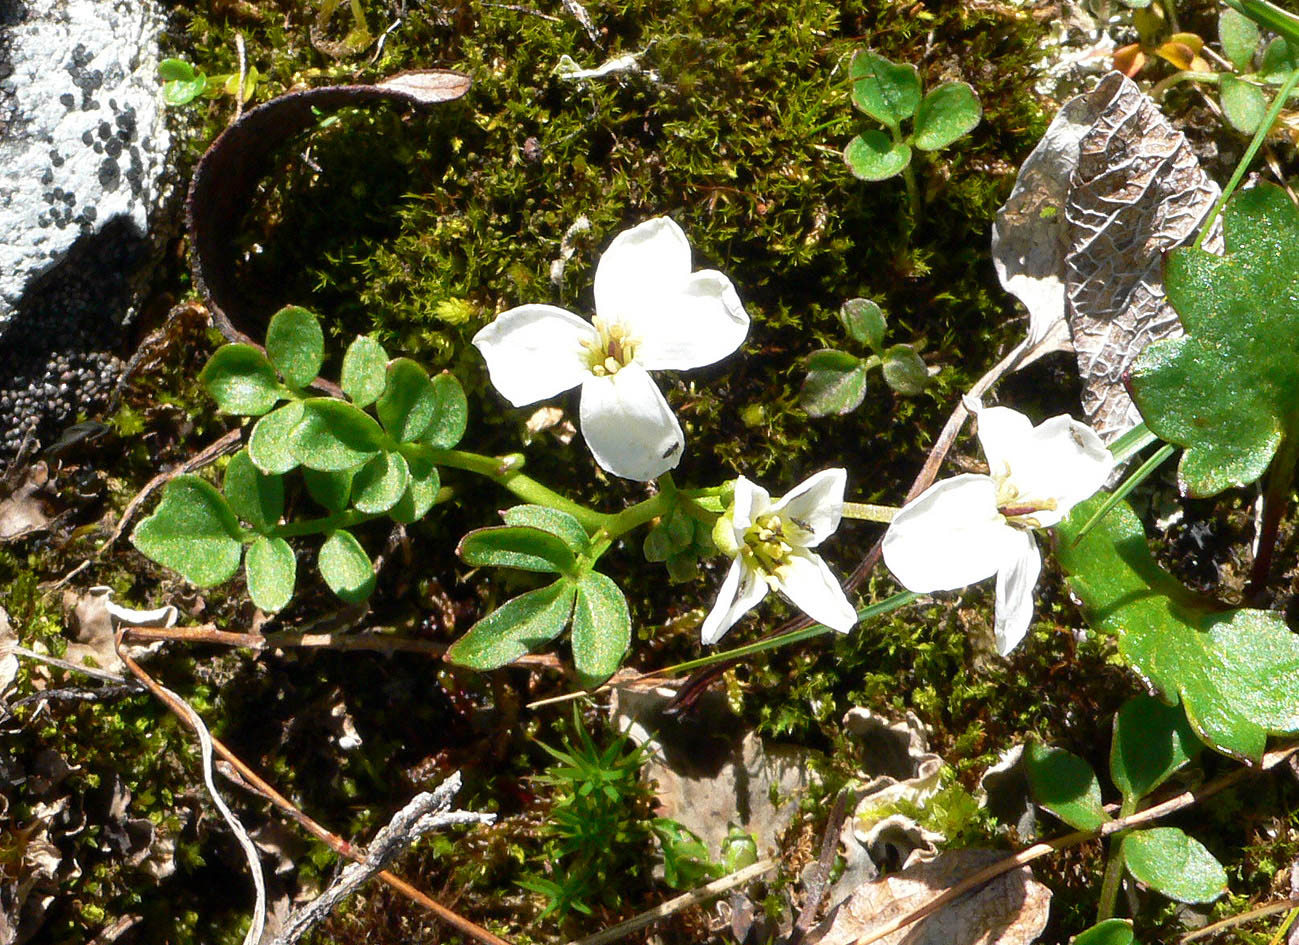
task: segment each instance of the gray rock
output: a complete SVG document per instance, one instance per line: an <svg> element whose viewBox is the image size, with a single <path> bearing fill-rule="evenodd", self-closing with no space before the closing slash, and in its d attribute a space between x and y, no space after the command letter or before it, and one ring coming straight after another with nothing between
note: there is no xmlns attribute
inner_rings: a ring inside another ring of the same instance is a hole
<svg viewBox="0 0 1299 945"><path fill-rule="evenodd" d="M107 397L121 368L113 351L120 347L121 327L135 303L142 263L150 257L150 223L171 187L164 176L169 143L157 75L157 38L165 25L164 13L154 0L0 0L0 457L11 455L28 434L43 440Z"/></svg>

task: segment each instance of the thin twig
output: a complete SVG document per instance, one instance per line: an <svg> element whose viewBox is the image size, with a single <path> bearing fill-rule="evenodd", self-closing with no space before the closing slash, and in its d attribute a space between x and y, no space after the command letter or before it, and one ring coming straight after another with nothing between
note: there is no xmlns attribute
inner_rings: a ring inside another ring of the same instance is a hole
<svg viewBox="0 0 1299 945"><path fill-rule="evenodd" d="M263 779L220 741L213 736L212 747L259 793L310 833L340 855L357 862L365 862L364 853L340 836L328 830L308 816ZM507 941L446 908L403 880L385 870L378 874L380 879L412 900L423 906L460 932L486 945L511 945ZM119 646L119 656L131 672L174 713L187 722L189 721L180 705Z"/></svg>
<svg viewBox="0 0 1299 945"><path fill-rule="evenodd" d="M744 883L776 868L778 861L771 859L763 859L743 869L663 903L628 920L585 938L571 941L566 945L604 945L631 934L657 921Z"/></svg>
<svg viewBox="0 0 1299 945"><path fill-rule="evenodd" d="M12 649L15 655L48 664L70 672L77 673L108 682L131 685L132 681L126 677L119 674L89 666L81 665L40 653L23 646L16 646Z"/></svg>
<svg viewBox="0 0 1299 945"><path fill-rule="evenodd" d="M1258 919L1299 907L1299 898L1292 898L1261 906L1208 925L1189 934L1180 939L1178 945L1182 945L1205 938Z"/></svg>
<svg viewBox="0 0 1299 945"><path fill-rule="evenodd" d="M1144 825L1191 806L1235 784L1251 774L1271 768L1299 752L1299 744L1294 744L1267 754L1258 768L1242 767L1203 785L1195 791L1188 791L1127 817L1109 821L1096 830L1079 830L1048 842L1036 844L982 870L951 887L920 906L856 940L854 945L869 945L932 914L951 902L1003 874L1051 853L1066 849L1134 827Z"/></svg>

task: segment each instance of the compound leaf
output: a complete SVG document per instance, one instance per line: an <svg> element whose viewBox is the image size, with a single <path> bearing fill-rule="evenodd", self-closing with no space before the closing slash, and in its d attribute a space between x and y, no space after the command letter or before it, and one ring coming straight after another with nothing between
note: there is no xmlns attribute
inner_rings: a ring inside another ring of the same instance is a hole
<svg viewBox="0 0 1299 945"><path fill-rule="evenodd" d="M1070 516L1056 528L1056 557L1093 630L1117 636L1120 655L1167 700L1179 699L1189 723L1200 739L1215 750L1242 760L1260 761L1268 735L1299 734L1299 688L1292 684L1299 675L1299 636L1291 632L1280 614L1252 609L1227 610L1192 593L1156 563L1148 548L1141 523L1126 502L1119 503L1079 541L1078 532L1105 499L1100 495L1076 506Z"/></svg>

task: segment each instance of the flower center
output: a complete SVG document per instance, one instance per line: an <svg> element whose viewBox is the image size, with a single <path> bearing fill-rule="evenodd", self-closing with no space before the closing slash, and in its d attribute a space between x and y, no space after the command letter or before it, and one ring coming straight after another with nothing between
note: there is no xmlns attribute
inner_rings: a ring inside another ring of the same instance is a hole
<svg viewBox="0 0 1299 945"><path fill-rule="evenodd" d="M777 589L779 572L790 562L794 548L787 533L785 520L777 513L768 513L758 517L745 533L744 543L739 552L742 557L753 570L760 574L772 589Z"/></svg>
<svg viewBox="0 0 1299 945"><path fill-rule="evenodd" d="M592 318L592 324L599 337L594 340L585 340L581 343L587 350L588 366L596 377L611 376L634 361L639 342L628 334L626 328L618 323L608 324L598 316Z"/></svg>
<svg viewBox="0 0 1299 945"><path fill-rule="evenodd" d="M1053 499L1035 499L1021 493L1019 488L1011 481L1008 468L1002 475L993 477L997 485L996 496L996 506L1009 525L1025 530L1040 528L1042 523L1033 516L1038 512L1057 509L1057 501Z"/></svg>

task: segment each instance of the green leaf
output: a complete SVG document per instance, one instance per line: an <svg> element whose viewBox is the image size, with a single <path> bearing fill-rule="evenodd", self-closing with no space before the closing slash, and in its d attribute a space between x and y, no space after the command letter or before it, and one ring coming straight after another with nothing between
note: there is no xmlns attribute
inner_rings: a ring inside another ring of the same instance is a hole
<svg viewBox="0 0 1299 945"><path fill-rule="evenodd" d="M810 417L849 413L861 404L865 397L868 371L861 359L838 350L826 349L812 354L807 361L809 372L800 390L800 404Z"/></svg>
<svg viewBox="0 0 1299 945"><path fill-rule="evenodd" d="M1260 761L1268 735L1299 734L1299 688L1292 684L1299 675L1299 636L1291 633L1281 614L1249 609L1223 610L1215 602L1198 598L1157 565L1148 548L1140 521L1125 502L1118 505L1079 541L1077 531L1104 499L1100 495L1078 505L1056 529L1056 557L1093 630L1117 636L1120 656L1169 701L1180 697L1186 717L1201 740L1216 750L1242 760Z"/></svg>
<svg viewBox="0 0 1299 945"><path fill-rule="evenodd" d="M924 392L929 383L929 375L926 365L915 350L907 345L896 345L889 348L883 356L882 371L884 379L890 388L903 396L916 396Z"/></svg>
<svg viewBox="0 0 1299 945"><path fill-rule="evenodd" d="M308 468L329 471L336 471L353 468L367 461L384 449L386 441L383 431L374 419L358 408L343 401L330 398L313 398L302 402L303 417L292 431L292 450L299 463Z"/></svg>
<svg viewBox="0 0 1299 945"><path fill-rule="evenodd" d="M250 597L256 606L267 613L281 610L291 599L296 578L296 560L293 550L284 539L259 536L248 549L245 562L246 581Z"/></svg>
<svg viewBox="0 0 1299 945"><path fill-rule="evenodd" d="M1157 699L1143 694L1130 699L1116 712L1110 759L1111 778L1126 798L1141 798L1147 796L1179 769L1188 763L1202 751L1203 746L1190 726L1180 705L1169 706Z"/></svg>
<svg viewBox="0 0 1299 945"><path fill-rule="evenodd" d="M1218 25L1219 39L1225 54L1239 72L1249 72L1252 64L1255 52L1259 44L1260 34L1258 27L1251 19L1229 7L1220 11Z"/></svg>
<svg viewBox="0 0 1299 945"><path fill-rule="evenodd" d="M666 527L673 552L687 550L692 544L695 531L695 521L683 507L678 506L667 515Z"/></svg>
<svg viewBox="0 0 1299 945"><path fill-rule="evenodd" d="M303 479L309 494L314 500L331 512L339 512L348 507L355 470L324 471L303 469Z"/></svg>
<svg viewBox="0 0 1299 945"><path fill-rule="evenodd" d="M173 106L183 106L201 95L206 91L208 84L207 76L200 74L186 80L175 80L165 82L163 86L163 97L166 104Z"/></svg>
<svg viewBox="0 0 1299 945"><path fill-rule="evenodd" d="M463 537L457 549L457 554L469 564L476 566L508 567L532 571L572 574L576 567L576 560L573 552L565 541L547 531L527 526L496 526L474 530Z"/></svg>
<svg viewBox="0 0 1299 945"><path fill-rule="evenodd" d="M248 452L254 464L263 472L269 474L284 474L300 465L293 451L293 430L303 418L303 408L301 401L291 401L260 418L256 423L249 441Z"/></svg>
<svg viewBox="0 0 1299 945"><path fill-rule="evenodd" d="M1085 760L1063 749L1046 747L1036 743L1029 743L1024 754L1024 760L1034 800L1067 824L1081 830L1094 830L1113 818L1104 810L1097 778L1091 767Z"/></svg>
<svg viewBox="0 0 1299 945"><path fill-rule="evenodd" d="M459 443L465 432L468 420L468 402L460 382L450 372L443 372L432 379L436 405L432 422L420 438L436 449L451 449Z"/></svg>
<svg viewBox="0 0 1299 945"><path fill-rule="evenodd" d="M648 531L643 542L643 553L646 560L653 563L665 562L675 551L672 545L671 539L664 525L658 525Z"/></svg>
<svg viewBox="0 0 1299 945"><path fill-rule="evenodd" d="M665 563L671 583L685 583L694 580L698 575L699 569L697 556L691 551L671 555Z"/></svg>
<svg viewBox="0 0 1299 945"><path fill-rule="evenodd" d="M1175 827L1162 827L1131 832L1123 838L1119 849L1127 869L1134 878L1170 899L1188 903L1206 903L1214 901L1227 891L1227 876L1221 865L1203 845Z"/></svg>
<svg viewBox="0 0 1299 945"><path fill-rule="evenodd" d="M1266 0L1227 0L1228 5L1247 15L1256 22L1275 32L1290 43L1299 43L1299 18L1292 13Z"/></svg>
<svg viewBox="0 0 1299 945"><path fill-rule="evenodd" d="M549 586L528 592L511 600L478 622L446 651L443 659L456 664L480 670L491 670L507 664L555 639L562 632L570 617L576 592L576 582L561 578Z"/></svg>
<svg viewBox="0 0 1299 945"><path fill-rule="evenodd" d="M195 586L206 587L221 583L232 577L238 568L242 551L241 533L235 514L217 489L197 476L183 475L172 480L164 487L162 499L155 511L136 526L131 536L132 544L142 553L154 561L179 573Z"/></svg>
<svg viewBox="0 0 1299 945"><path fill-rule="evenodd" d="M1131 920L1119 919L1107 919L1086 930L1073 939L1071 945L1136 945Z"/></svg>
<svg viewBox="0 0 1299 945"><path fill-rule="evenodd" d="M315 380L323 363L324 349L324 336L318 320L309 310L295 306L286 306L278 311L271 319L267 329L266 340L267 355L287 384L293 389L301 389Z"/></svg>
<svg viewBox="0 0 1299 945"><path fill-rule="evenodd" d="M1130 370L1130 391L1149 429L1162 439L1185 449L1178 468L1182 491L1199 498L1256 481L1267 468L1284 436L1299 437L1299 360L1293 356L1294 338L1299 336L1299 213L1279 186L1264 183L1235 195L1224 213L1226 256L1187 247L1171 252L1164 271L1166 292L1188 335L1149 344Z"/></svg>
<svg viewBox="0 0 1299 945"><path fill-rule="evenodd" d="M226 413L253 416L265 415L281 398L281 388L274 368L264 354L254 346L246 344L227 344L218 349L209 360L198 378L217 403L220 410Z"/></svg>
<svg viewBox="0 0 1299 945"><path fill-rule="evenodd" d="M386 369L389 358L386 351L378 341L367 336L358 336L349 346L344 356L340 378L340 387L357 407L365 407L375 402L382 394L386 385Z"/></svg>
<svg viewBox="0 0 1299 945"><path fill-rule="evenodd" d="M1237 78L1228 72L1221 76L1219 90L1220 100L1224 115L1232 127L1244 134L1251 135L1255 132L1265 117L1269 104L1267 96L1261 88L1249 82Z"/></svg>
<svg viewBox="0 0 1299 945"><path fill-rule="evenodd" d="M981 105L972 87L964 82L948 82L935 88L925 95L916 113L915 128L911 141L918 148L925 151L935 151L946 147L973 130L979 123L982 117Z"/></svg>
<svg viewBox="0 0 1299 945"><path fill-rule="evenodd" d="M388 365L386 386L376 408L384 428L400 442L413 442L421 439L430 425L439 406L438 396L427 373L419 364L407 358L397 358Z"/></svg>
<svg viewBox="0 0 1299 945"><path fill-rule="evenodd" d="M409 468L403 456L397 452L382 452L368 461L357 470L352 482L351 503L357 509L368 514L377 514L385 512L394 507L406 491L410 480Z"/></svg>
<svg viewBox="0 0 1299 945"><path fill-rule="evenodd" d="M223 493L235 515L247 522L258 532L266 532L278 522L284 511L284 491L282 479L277 475L269 476L258 470L246 450L240 450L230 461L226 468L223 481Z"/></svg>
<svg viewBox="0 0 1299 945"><path fill-rule="evenodd" d="M188 81L193 79L196 73L192 65L184 60L176 58L167 58L158 63L158 75L160 79L167 82L176 81Z"/></svg>
<svg viewBox="0 0 1299 945"><path fill-rule="evenodd" d="M885 133L871 129L852 139L844 151L844 158L853 175L859 179L869 181L878 181L888 179L902 172L910 162L911 154L910 147L904 143L894 143Z"/></svg>
<svg viewBox="0 0 1299 945"><path fill-rule="evenodd" d="M520 505L505 510L500 514L508 526L527 526L545 531L561 539L575 555L583 554L589 549L590 541L587 532L577 519L568 513L557 509L536 505Z"/></svg>
<svg viewBox="0 0 1299 945"><path fill-rule="evenodd" d="M911 64L896 64L869 50L860 50L853 57L850 68L853 104L864 113L890 127L895 127L915 113L921 98L921 85L917 69Z"/></svg>
<svg viewBox="0 0 1299 945"><path fill-rule="evenodd" d="M1284 38L1277 36L1265 47L1258 74L1266 81L1273 84L1281 84L1297 66L1291 51L1290 45Z"/></svg>
<svg viewBox="0 0 1299 945"><path fill-rule="evenodd" d="M631 618L625 597L613 580L597 572L589 572L578 581L571 638L574 662L581 686L588 689L598 687L617 670L629 648L631 637Z"/></svg>
<svg viewBox="0 0 1299 945"><path fill-rule="evenodd" d="M886 317L878 304L868 299L857 298L844 302L840 309L838 316L849 336L877 353L881 350L886 326Z"/></svg>
<svg viewBox="0 0 1299 945"><path fill-rule="evenodd" d="M330 534L319 551L318 566L324 581L336 595L345 602L355 604L365 601L374 589L376 581L371 560L360 544L350 532L341 529Z"/></svg>
<svg viewBox="0 0 1299 945"><path fill-rule="evenodd" d="M389 512L389 516L395 521L405 524L411 524L424 516L434 504L440 488L440 478L438 470L430 458L407 445L402 448L409 470L409 480L405 491L397 503Z"/></svg>

